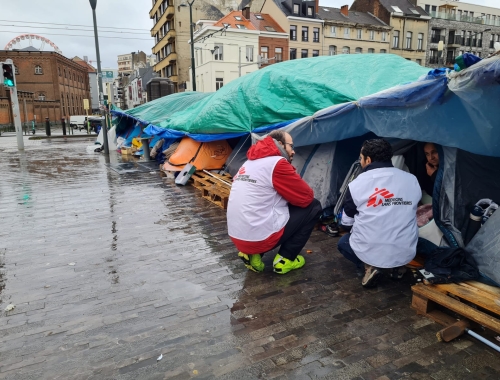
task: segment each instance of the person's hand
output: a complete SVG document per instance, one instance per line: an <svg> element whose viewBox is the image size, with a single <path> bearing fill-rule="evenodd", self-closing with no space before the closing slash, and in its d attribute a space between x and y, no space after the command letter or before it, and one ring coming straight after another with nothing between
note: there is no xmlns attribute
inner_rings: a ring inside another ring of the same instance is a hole
<svg viewBox="0 0 500 380"><path fill-rule="evenodd" d="M427 175L430 176L431 176L436 172L437 168L428 162L426 163L426 167Z"/></svg>

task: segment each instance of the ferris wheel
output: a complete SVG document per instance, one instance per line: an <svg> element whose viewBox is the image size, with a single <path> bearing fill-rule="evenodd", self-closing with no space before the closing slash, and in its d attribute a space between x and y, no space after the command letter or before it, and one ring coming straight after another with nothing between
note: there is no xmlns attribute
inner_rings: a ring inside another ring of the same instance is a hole
<svg viewBox="0 0 500 380"><path fill-rule="evenodd" d="M19 35L8 42L3 50L22 49L28 47L32 47L42 52L46 44L50 45L56 53L62 54L61 50L51 41L48 38L35 34L28 33L30 34L23 34Z"/></svg>

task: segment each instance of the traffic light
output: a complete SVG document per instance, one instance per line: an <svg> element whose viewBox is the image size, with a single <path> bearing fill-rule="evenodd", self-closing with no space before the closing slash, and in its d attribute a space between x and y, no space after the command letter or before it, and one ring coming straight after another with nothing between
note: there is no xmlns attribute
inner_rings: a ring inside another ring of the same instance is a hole
<svg viewBox="0 0 500 380"><path fill-rule="evenodd" d="M6 87L15 87L15 76L14 65L15 64L11 63L2 62L1 64L2 68L2 76L0 79L3 79L3 85Z"/></svg>

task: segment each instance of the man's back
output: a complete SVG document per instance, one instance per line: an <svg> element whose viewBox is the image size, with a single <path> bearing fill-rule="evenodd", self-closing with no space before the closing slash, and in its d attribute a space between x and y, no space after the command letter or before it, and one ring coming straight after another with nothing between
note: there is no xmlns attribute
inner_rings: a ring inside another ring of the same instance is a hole
<svg viewBox="0 0 500 380"><path fill-rule="evenodd" d="M358 176L348 187L358 212L355 216L350 241L351 247L359 258L364 262L375 267L384 268L392 268L406 264L414 258L418 236L418 228L416 222L416 210L422 194L417 180L415 176L393 167L384 167L366 171Z"/></svg>

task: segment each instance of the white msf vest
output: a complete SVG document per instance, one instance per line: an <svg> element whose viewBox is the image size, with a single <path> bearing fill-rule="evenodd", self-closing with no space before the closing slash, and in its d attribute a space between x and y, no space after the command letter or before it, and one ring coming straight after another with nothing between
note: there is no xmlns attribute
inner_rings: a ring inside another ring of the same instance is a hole
<svg viewBox="0 0 500 380"><path fill-rule="evenodd" d="M370 265L381 268L392 268L408 264L415 256L418 237L418 228L416 218L416 211L421 195L420 187L415 176L398 169L390 167L370 170L359 175L349 186L352 197L358 211L354 218L354 224L351 231L350 243L351 247L360 260Z"/></svg>
<svg viewBox="0 0 500 380"><path fill-rule="evenodd" d="M234 178L229 198L227 212L228 233L231 237L241 240L255 242L262 241L283 228L289 220L289 213L287 201L274 189L272 179L274 169L279 160L285 158L278 156L272 156L259 159L246 161Z"/></svg>

